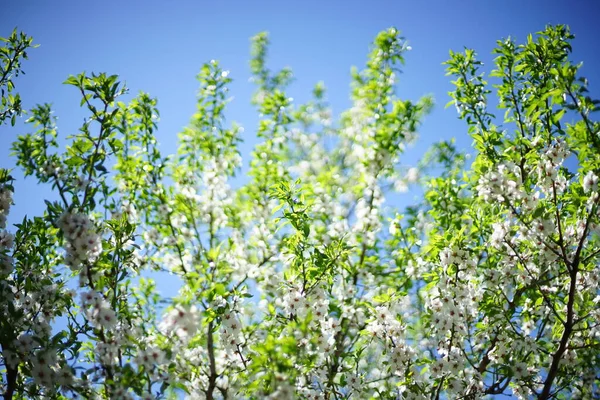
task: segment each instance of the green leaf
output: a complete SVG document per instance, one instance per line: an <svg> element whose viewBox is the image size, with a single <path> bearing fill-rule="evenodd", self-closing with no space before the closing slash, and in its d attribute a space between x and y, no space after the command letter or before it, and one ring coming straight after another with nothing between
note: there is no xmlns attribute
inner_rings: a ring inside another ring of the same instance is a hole
<svg viewBox="0 0 600 400"><path fill-rule="evenodd" d="M566 112L566 109L563 108L552 115L552 120L553 124L557 124L563 117Z"/></svg>

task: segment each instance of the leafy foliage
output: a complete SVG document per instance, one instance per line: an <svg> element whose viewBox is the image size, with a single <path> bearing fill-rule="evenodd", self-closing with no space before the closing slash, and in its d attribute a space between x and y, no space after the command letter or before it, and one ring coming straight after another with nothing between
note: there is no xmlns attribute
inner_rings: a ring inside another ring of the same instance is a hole
<svg viewBox="0 0 600 400"><path fill-rule="evenodd" d="M32 44L34 39L21 32L17 32L16 27L8 38L0 37L0 41L6 43L0 49L0 96L1 100L0 107L0 125L9 119L14 127L17 118L22 112L20 95L14 93L14 78L24 73L21 67L21 61L28 58L26 49L38 46Z"/></svg>
<svg viewBox="0 0 600 400"><path fill-rule="evenodd" d="M497 42L495 68L486 76L474 50L451 52L446 65L455 86L451 102L467 124L477 155L471 160L449 141L436 144L416 168L400 167L401 156L434 102L428 96L415 102L397 97L395 83L409 45L394 27L376 36L364 69L352 71L352 105L334 125L322 82L316 85L310 102L298 105L285 93L293 75L288 68L274 72L267 68L268 35L261 33L252 39L250 66L257 89L252 101L261 115L257 131L260 142L252 152L247 182L235 190L229 183L241 166L241 125L224 123L230 74L213 60L200 68L197 110L180 136L176 155L162 156L154 135L159 115L156 100L144 92L125 102L126 89L114 74L73 75L64 82L78 89L89 117L61 150L50 105L35 106L28 120L35 132L20 136L12 146L17 166L40 184L49 184L59 195L42 214L5 229L15 187L8 170L0 170L0 371L0 388L5 398L128 398L367 399L483 398L495 395L546 398L600 398L600 257L599 222L600 124L591 118L597 106L569 58L572 36L566 26L550 26L521 45L510 39ZM384 201L413 183L424 186L423 201L402 211ZM161 298L148 271L176 275L182 284L175 299ZM489 94L496 92L504 116L500 121L487 107ZM424 174L433 163L442 169L435 177ZM2 54L12 54L15 44L11 41Z"/></svg>

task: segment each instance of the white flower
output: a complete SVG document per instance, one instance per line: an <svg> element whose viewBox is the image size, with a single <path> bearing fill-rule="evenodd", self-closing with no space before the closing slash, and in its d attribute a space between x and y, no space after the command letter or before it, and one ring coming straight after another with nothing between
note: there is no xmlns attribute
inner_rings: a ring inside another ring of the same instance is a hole
<svg viewBox="0 0 600 400"><path fill-rule="evenodd" d="M107 307L102 307L98 312L95 319L98 325L108 330L112 330L116 326L117 320L115 311Z"/></svg>
<svg viewBox="0 0 600 400"><path fill-rule="evenodd" d="M8 211L12 202L12 193L9 189L4 186L0 186L0 213L8 213Z"/></svg>
<svg viewBox="0 0 600 400"><path fill-rule="evenodd" d="M72 369L67 365L63 365L56 373L56 382L61 386L71 386L73 383L74 378Z"/></svg>
<svg viewBox="0 0 600 400"><path fill-rule="evenodd" d="M6 231L2 231L1 233L0 231L0 250L13 248L14 243L14 236L10 233Z"/></svg>
<svg viewBox="0 0 600 400"><path fill-rule="evenodd" d="M598 184L599 178L591 171L589 171L583 179L583 188L586 193L592 191L596 191L598 188Z"/></svg>
<svg viewBox="0 0 600 400"><path fill-rule="evenodd" d="M135 362L140 366L144 366L146 369L150 369L154 365L159 365L163 363L165 358L164 352L160 349L155 347L149 347L144 350L140 350L135 358Z"/></svg>
<svg viewBox="0 0 600 400"><path fill-rule="evenodd" d="M82 176L83 177L76 177L73 181L74 188L76 192L84 192L89 184L89 180Z"/></svg>
<svg viewBox="0 0 600 400"><path fill-rule="evenodd" d="M104 299L100 293L93 291L88 291L81 294L82 307L84 308L86 317L97 327L101 327L107 330L112 330L117 325L117 315L108 302Z"/></svg>
<svg viewBox="0 0 600 400"><path fill-rule="evenodd" d="M528 375L528 371L527 364L523 362L516 362L512 367L513 372L514 376L517 381L522 379Z"/></svg>
<svg viewBox="0 0 600 400"><path fill-rule="evenodd" d="M10 207L12 203L12 191L3 186L0 186L0 229L6 228L6 222Z"/></svg>
<svg viewBox="0 0 600 400"><path fill-rule="evenodd" d="M238 347L241 343L240 339L240 335L242 327L241 323L237 317L235 312L229 311L222 315L221 322L221 341L226 351L231 352L235 352L239 351Z"/></svg>
<svg viewBox="0 0 600 400"><path fill-rule="evenodd" d="M181 340L186 342L194 335L198 328L199 322L199 312L195 306L185 307L186 306L177 305L167 313L159 326L162 331L166 333L175 333Z"/></svg>
<svg viewBox="0 0 600 400"><path fill-rule="evenodd" d="M297 315L301 317L305 316L308 309L308 305L305 297L299 289L294 287L290 287L287 292L283 297L283 305L285 310L287 314L292 315Z"/></svg>
<svg viewBox="0 0 600 400"><path fill-rule="evenodd" d="M100 236L93 230L94 226L88 215L82 214L64 213L57 221L58 227L62 230L67 241L65 248L67 252L65 256L65 263L75 269L83 262L95 262L102 251L102 241Z"/></svg>
<svg viewBox="0 0 600 400"><path fill-rule="evenodd" d="M43 364L39 363L35 363L31 370L31 375L36 383L42 386L48 386L46 387L52 386L53 378L53 372L48 365Z"/></svg>
<svg viewBox="0 0 600 400"><path fill-rule="evenodd" d="M112 341L108 343L102 342L97 343L96 347L96 351L101 362L105 364L112 365L118 361L119 349L119 345L116 341Z"/></svg>
<svg viewBox="0 0 600 400"><path fill-rule="evenodd" d="M418 180L419 172L417 168L413 167L409 169L406 175L406 180L410 183L414 183Z"/></svg>
<svg viewBox="0 0 600 400"><path fill-rule="evenodd" d="M94 291L90 291L86 292L82 292L81 295L81 299L84 307L90 306L95 306L99 304L102 298L100 294L98 292Z"/></svg>
<svg viewBox="0 0 600 400"><path fill-rule="evenodd" d="M10 274L13 270L14 269L12 257L0 254L0 275L6 275Z"/></svg>
<svg viewBox="0 0 600 400"><path fill-rule="evenodd" d="M137 211L134 205L128 201L124 201L122 205L122 212L126 215L129 222L132 223L136 221L138 217Z"/></svg>
<svg viewBox="0 0 600 400"><path fill-rule="evenodd" d="M400 193L405 193L408 191L408 187L405 181L401 179L399 179L394 182L394 190Z"/></svg>
<svg viewBox="0 0 600 400"><path fill-rule="evenodd" d="M492 225L494 230L491 236L490 241L491 245L495 248L500 249L502 246L505 237L508 232L509 227L507 222L499 222Z"/></svg>

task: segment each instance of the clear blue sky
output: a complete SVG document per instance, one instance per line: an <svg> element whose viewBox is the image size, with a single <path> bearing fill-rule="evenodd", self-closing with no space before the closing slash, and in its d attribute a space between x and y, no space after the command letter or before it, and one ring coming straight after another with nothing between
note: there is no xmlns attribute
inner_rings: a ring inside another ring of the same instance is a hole
<svg viewBox="0 0 600 400"><path fill-rule="evenodd" d="M529 32L539 31L548 23L568 23L576 36L573 59L585 62L581 72L589 78L593 95L600 86L599 3L595 1L553 1L547 0L495 1L479 0L413 1L351 0L339 1L313 0L291 1L204 1L108 0L104 1L58 0L26 1L4 1L0 15L0 36L7 36L15 26L33 36L40 47L29 52L30 59L23 64L27 74L17 80L17 87L28 109L36 103L51 102L59 119L59 134L65 136L76 132L85 115L79 107L79 96L73 87L61 85L67 76L83 71L119 74L131 90L131 97L141 90L158 97L161 114L158 137L164 152L171 153L176 150L176 135L188 122L195 109L196 75L202 63L217 58L235 81L230 91L236 98L229 108L228 119L240 122L246 129L246 144L242 149L246 163L254 138L257 116L248 101L254 88L248 81L249 38L261 30L270 32L271 42L269 65L274 69L287 65L292 67L297 80L288 93L299 101L307 99L311 89L317 81L323 80L328 88L328 96L336 114L349 105L349 72L352 65L363 66L370 42L380 30L393 26L401 30L414 49L406 56L407 64L400 79L398 95L414 100L424 94L434 94L437 106L422 126L420 144L407 156L406 164L414 163L429 143L444 138L456 137L460 146L466 149L470 143L465 124L458 120L454 107L443 109L449 99L447 93L452 87L441 63L447 59L449 49L461 50L465 45L476 49L487 67L491 67L491 52L497 40L511 35L522 41ZM32 178L24 182L17 171L15 206L9 221L15 222L27 214L40 213L48 190L37 188ZM30 126L0 127L0 167L12 167L15 161L8 157L10 145L17 135L30 131Z"/></svg>

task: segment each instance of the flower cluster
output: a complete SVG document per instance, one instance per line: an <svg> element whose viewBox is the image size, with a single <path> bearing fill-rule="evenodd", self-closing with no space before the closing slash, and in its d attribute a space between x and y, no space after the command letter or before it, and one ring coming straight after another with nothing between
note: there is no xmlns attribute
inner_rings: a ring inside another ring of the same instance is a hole
<svg viewBox="0 0 600 400"><path fill-rule="evenodd" d="M6 223L12 201L12 192L9 188L4 185L0 185L0 229L6 229Z"/></svg>
<svg viewBox="0 0 600 400"><path fill-rule="evenodd" d="M477 189L479 197L486 201L490 200L503 202L506 199L520 199L524 197L521 174L519 167L510 161L504 163L500 163L493 169L487 172L479 178Z"/></svg>
<svg viewBox="0 0 600 400"><path fill-rule="evenodd" d="M226 175L219 171L224 171L212 160L207 160L202 178L205 189L202 195L196 196L201 214L205 216L204 221L212 224L216 230L226 225L227 219L225 211L232 201L231 195Z"/></svg>
<svg viewBox="0 0 600 400"><path fill-rule="evenodd" d="M104 299L100 293L93 291L83 292L81 296L82 302L82 307L84 310L86 316L96 327L108 330L113 330L117 323L117 317L109 302Z"/></svg>
<svg viewBox="0 0 600 400"><path fill-rule="evenodd" d="M1 254L0 255L0 276L3 275L9 275L13 270L14 266L14 262L13 258L7 255Z"/></svg>
<svg viewBox="0 0 600 400"><path fill-rule="evenodd" d="M381 218L381 212L380 208L384 201L381 190L378 186L375 185L365 190L365 196L360 198L357 202L355 212L356 218L356 222L352 229L354 233L362 235L366 245L371 246L375 243L376 237L382 227Z"/></svg>
<svg viewBox="0 0 600 400"><path fill-rule="evenodd" d="M302 290L294 285L292 285L286 289L286 292L283 297L281 303L286 315L292 317L297 316L301 318L305 318L308 310L308 304L306 298L302 292Z"/></svg>
<svg viewBox="0 0 600 400"><path fill-rule="evenodd" d="M558 171L560 167L569 155L570 151L565 141L561 140L558 140L548 147L548 148L542 156L537 169L539 185L544 192L548 194L555 190L559 193L563 193L568 184L566 177Z"/></svg>
<svg viewBox="0 0 600 400"><path fill-rule="evenodd" d="M170 334L174 333L184 343L189 341L195 334L199 326L199 321L200 315L196 306L189 306L177 305L167 312L159 326L160 330L166 334Z"/></svg>
<svg viewBox="0 0 600 400"><path fill-rule="evenodd" d="M10 290L7 286L3 285L1 278L10 274L13 270L14 266L14 259L2 250L8 250L12 248L14 244L14 236L4 229L6 228L6 221L12 201L12 191L7 187L3 185L0 185L0 296L4 291L6 296Z"/></svg>
<svg viewBox="0 0 600 400"><path fill-rule="evenodd" d="M583 179L583 188L586 193L589 192L594 192L598 190L598 185L599 179L597 175L595 175L593 171L589 171L585 176Z"/></svg>
<svg viewBox="0 0 600 400"><path fill-rule="evenodd" d="M165 355L164 351L157 347L153 346L150 346L144 349L140 349L134 360L137 365L143 367L147 370L151 370L155 365L160 366L165 360Z"/></svg>
<svg viewBox="0 0 600 400"><path fill-rule="evenodd" d="M27 362L30 369L32 378L34 383L48 389L53 390L55 384L59 384L64 388L68 388L73 385L75 379L73 370L65 361L55 349L49 348L42 348L32 335L28 334L21 334L11 345L12 350L4 349L3 354L5 363L13 368L21 362Z"/></svg>
<svg viewBox="0 0 600 400"><path fill-rule="evenodd" d="M389 358L390 372L399 376L403 374L407 366L415 357L415 352L410 346L406 344L404 334L405 328L392 314L389 309L383 306L377 306L374 311L374 319L367 325L366 330L373 336L378 338L384 342L385 347L389 353Z"/></svg>
<svg viewBox="0 0 600 400"><path fill-rule="evenodd" d="M235 310L227 310L221 317L220 335L221 342L225 351L230 354L235 354L240 352L242 343L242 339L241 335L242 329L242 325Z"/></svg>
<svg viewBox="0 0 600 400"><path fill-rule="evenodd" d="M94 224L87 215L79 213L71 213L67 212L62 215L56 224L62 231L67 240L66 249L67 253L65 259L65 263L75 270L83 263L92 263L96 261L102 250L102 243L100 235L96 232Z"/></svg>
<svg viewBox="0 0 600 400"><path fill-rule="evenodd" d="M7 231L3 230L1 231L0 232L0 250L5 250L10 249L13 247L14 243L14 235Z"/></svg>

